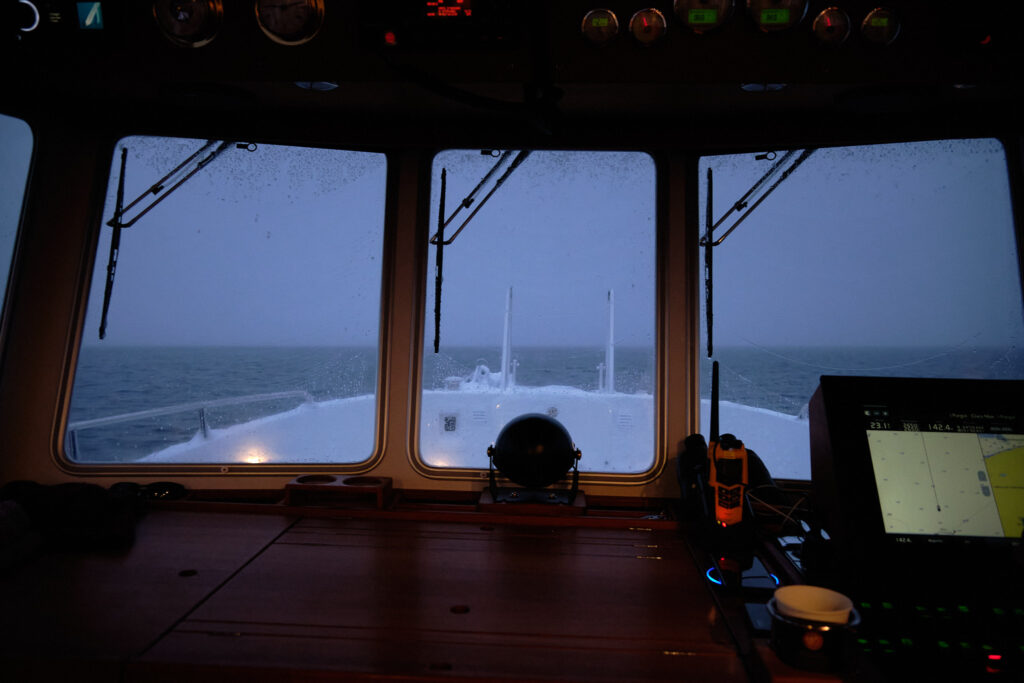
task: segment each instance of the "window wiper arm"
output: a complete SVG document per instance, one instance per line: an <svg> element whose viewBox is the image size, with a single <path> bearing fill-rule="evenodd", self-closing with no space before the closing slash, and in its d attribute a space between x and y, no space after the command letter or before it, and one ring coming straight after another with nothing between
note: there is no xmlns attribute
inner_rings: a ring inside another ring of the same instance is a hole
<svg viewBox="0 0 1024 683"><path fill-rule="evenodd" d="M450 245L468 225L479 211L519 166L530 154L530 150L520 150L512 160L509 166L495 182L494 185L456 231L446 241L444 231L462 210L470 208L475 201L475 197L512 155L512 151L508 150L502 153L497 161L447 219L444 218L446 185L446 169L442 168L438 228L428 242L436 246L435 271L435 303L434 316L435 328L433 344L435 354L439 352L442 285L443 279L443 247Z"/></svg>
<svg viewBox="0 0 1024 683"><path fill-rule="evenodd" d="M206 144L157 181L125 207L117 207L114 216L106 223L113 227L127 228L135 224L138 220L180 187L197 173L236 143L229 141L207 140ZM172 185L165 189L165 183L179 173L202 154L212 148L208 155L197 162L194 167ZM125 214L145 199L149 194L156 197L136 215L126 222L123 220ZM237 147L248 149L254 149L254 145L243 143ZM124 170L122 165L122 182Z"/></svg>
<svg viewBox="0 0 1024 683"><path fill-rule="evenodd" d="M467 226L486 203L530 154L530 150L520 150L512 160L511 164L497 180L494 185L456 231L444 242L445 246L450 245ZM475 200L475 196L512 154L511 150L502 153L499 159L472 191L459 205L448 219L444 221L443 226L430 239L431 244L438 244L439 239L443 239L442 232L464 208L469 208Z"/></svg>
<svg viewBox="0 0 1024 683"><path fill-rule="evenodd" d="M99 332L99 337L102 341L105 337L110 303L119 253L121 230L132 226L141 218L205 167L234 145L252 152L257 148L251 143L236 143L232 141L208 140L202 147L153 184L144 192L124 207L124 198L127 152L127 147L122 148L120 171L114 216L107 223L113 230L108 260L106 280ZM151 195L156 196L153 200L127 222L124 221L125 214ZM194 161L195 165L169 187L165 184L189 167ZM198 159L204 152L208 152L206 156Z"/></svg>
<svg viewBox="0 0 1024 683"><path fill-rule="evenodd" d="M808 158L812 155L816 148L808 148L801 151L794 162L786 168L785 165L798 151L791 150L785 153L780 160L775 163L714 225L709 226L699 242L700 246L718 246L782 183ZM712 242L710 237L712 232L724 223L727 218L735 212L748 208L718 239ZM755 203L747 208L749 198L758 192L772 179L781 172L781 176L760 196Z"/></svg>
<svg viewBox="0 0 1024 683"><path fill-rule="evenodd" d="M789 149L718 221L713 223L713 189L712 168L708 168L707 177L706 231L698 243L705 248L705 305L707 349L707 355L710 359L713 354L713 265L712 248L719 245L783 182L814 152L816 148L808 148L801 151L795 160L788 166L789 161L798 151ZM715 230L720 226L734 213L747 209L716 241L713 236ZM749 200L777 175L777 180L748 208ZM756 159L775 158L770 155L759 155Z"/></svg>

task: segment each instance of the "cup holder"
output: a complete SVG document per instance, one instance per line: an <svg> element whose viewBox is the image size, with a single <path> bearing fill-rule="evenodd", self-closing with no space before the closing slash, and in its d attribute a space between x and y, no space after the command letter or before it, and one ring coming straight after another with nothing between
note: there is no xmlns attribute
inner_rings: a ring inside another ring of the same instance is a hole
<svg viewBox="0 0 1024 683"><path fill-rule="evenodd" d="M312 474L298 477L295 481L301 484L326 484L335 482L337 478L333 475L319 474Z"/></svg>
<svg viewBox="0 0 1024 683"><path fill-rule="evenodd" d="M377 509L382 509L392 501L394 495L391 477L365 476L351 476L324 474L308 474L297 477L285 486L286 496L285 501L287 505L329 507L365 507L368 503Z"/></svg>

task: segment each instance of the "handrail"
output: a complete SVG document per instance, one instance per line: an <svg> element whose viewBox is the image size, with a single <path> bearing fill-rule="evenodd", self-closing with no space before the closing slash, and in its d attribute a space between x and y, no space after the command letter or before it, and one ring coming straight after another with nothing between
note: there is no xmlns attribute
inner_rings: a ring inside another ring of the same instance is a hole
<svg viewBox="0 0 1024 683"><path fill-rule="evenodd" d="M176 405L93 419L69 423L67 427L68 431L76 431L80 429L120 423L140 418L156 416L209 408L253 402L298 397L304 398L304 403L313 402L313 397L309 392L302 390L268 393L234 397Z"/></svg>

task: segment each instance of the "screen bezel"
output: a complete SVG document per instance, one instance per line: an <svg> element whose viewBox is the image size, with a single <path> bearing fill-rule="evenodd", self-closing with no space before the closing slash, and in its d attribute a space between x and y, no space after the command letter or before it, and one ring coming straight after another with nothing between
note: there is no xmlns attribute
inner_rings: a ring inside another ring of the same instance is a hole
<svg viewBox="0 0 1024 683"><path fill-rule="evenodd" d="M1015 547L1022 545L1022 538L959 535L887 533L885 526L863 412L865 405L911 406L919 414L937 414L941 412L998 412L1015 414L1015 433L1024 433L1024 407L1020 404L1024 391L1024 380L993 380L822 376L811 413L812 429L812 479L818 493L817 500L835 535L869 547L891 550L896 547L917 546L976 547L980 546Z"/></svg>

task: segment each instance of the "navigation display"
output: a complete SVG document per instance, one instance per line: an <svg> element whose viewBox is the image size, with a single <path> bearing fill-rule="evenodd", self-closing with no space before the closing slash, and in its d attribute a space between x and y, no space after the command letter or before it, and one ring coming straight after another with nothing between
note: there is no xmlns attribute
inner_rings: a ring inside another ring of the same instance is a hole
<svg viewBox="0 0 1024 683"><path fill-rule="evenodd" d="M914 414L911 409L882 405L865 405L864 423L886 534L1007 538L1020 538L1024 532L1024 438L1016 415L989 413Z"/></svg>

